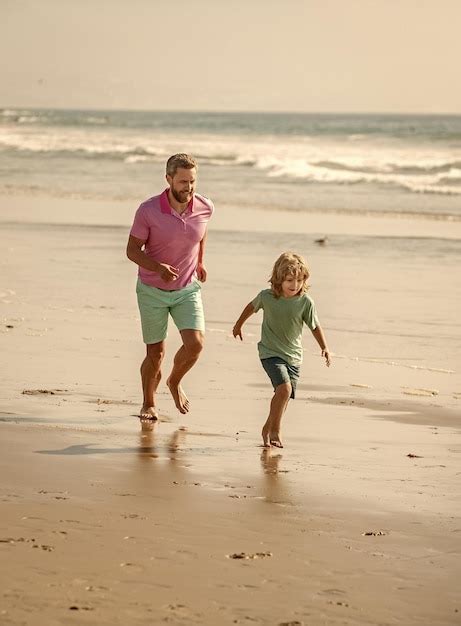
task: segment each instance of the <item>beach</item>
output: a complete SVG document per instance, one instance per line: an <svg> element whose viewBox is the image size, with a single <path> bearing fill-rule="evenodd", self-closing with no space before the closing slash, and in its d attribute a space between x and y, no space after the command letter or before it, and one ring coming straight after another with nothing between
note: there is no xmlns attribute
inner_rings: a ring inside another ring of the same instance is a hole
<svg viewBox="0 0 461 626"><path fill-rule="evenodd" d="M0 622L7 624L328 624L405 624L460 624L460 419L459 246L461 222L432 216L273 210L218 202L206 245L209 279L202 289L207 322L206 346L199 362L183 382L193 407L186 416L178 414L163 382L159 394L160 422L143 431L136 416L140 407L139 366L144 354L135 295L136 267L125 258L125 245L136 203L130 199L73 198L69 195L15 192L0 197L4 245L0 251L2 377L0 383L1 470L0 545L2 556ZM334 356L332 368L326 368L313 339L306 329L304 362L297 395L282 422L284 449L265 451L260 447L260 433L272 391L256 356L261 318L255 316L244 326L244 342L234 340L230 331L243 306L265 287L274 258L289 248L307 257L311 271L310 290ZM179 344L176 330L170 324L165 373ZM327 235L327 245L315 243Z"/></svg>

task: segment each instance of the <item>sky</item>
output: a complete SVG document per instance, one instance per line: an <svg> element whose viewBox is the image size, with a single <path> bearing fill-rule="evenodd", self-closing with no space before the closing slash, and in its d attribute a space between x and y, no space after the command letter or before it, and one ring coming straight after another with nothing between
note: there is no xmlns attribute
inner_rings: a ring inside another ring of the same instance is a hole
<svg viewBox="0 0 461 626"><path fill-rule="evenodd" d="M461 0L0 0L0 107L23 107L162 110L441 113L461 113L460 61L461 57Z"/></svg>

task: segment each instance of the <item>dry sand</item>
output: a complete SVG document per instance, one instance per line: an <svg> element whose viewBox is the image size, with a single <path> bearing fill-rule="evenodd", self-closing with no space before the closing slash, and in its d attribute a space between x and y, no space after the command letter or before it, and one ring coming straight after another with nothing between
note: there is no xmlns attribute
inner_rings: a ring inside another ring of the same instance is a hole
<svg viewBox="0 0 461 626"><path fill-rule="evenodd" d="M41 226L27 224L26 204L3 201L4 245L1 251L2 377L0 382L1 472L0 537L1 567L0 622L7 625L103 624L174 624L445 625L461 623L460 413L459 352L449 346L441 353L445 337L414 338L410 322L394 336L382 334L374 323L381 304L371 285L378 272L381 285L391 284L395 274L371 260L361 265L353 259L356 306L370 316L370 333L341 321L348 318L347 291L330 294L342 271L337 255L312 249L315 295L336 358L332 369L325 368L309 335L305 337L306 357L297 400L289 407L284 424L285 449L265 452L259 447L259 435L271 392L256 359L257 319L246 325L243 345L230 336L231 325L256 288L262 289L274 252L268 239L267 256L228 232L239 221L217 216L209 239L208 261L210 280L203 290L208 320L207 346L201 360L184 382L193 406L188 416L179 416L163 385L159 398L161 421L151 430L140 430L138 366L143 353L134 293L134 268L124 257L125 229L63 226L52 202L43 206ZM428 282L438 280L447 316L460 292L448 295L453 273L428 268L428 276L406 297L402 285L401 310L412 311ZM310 242L318 232L346 234L352 223L318 215L301 223ZM289 220L249 211L244 220L250 231L290 232ZM414 221L412 230L422 236L456 237L460 226ZM356 230L362 234L380 230L376 218L357 219ZM166 369L179 342L171 327ZM411 281L416 268L405 268Z"/></svg>

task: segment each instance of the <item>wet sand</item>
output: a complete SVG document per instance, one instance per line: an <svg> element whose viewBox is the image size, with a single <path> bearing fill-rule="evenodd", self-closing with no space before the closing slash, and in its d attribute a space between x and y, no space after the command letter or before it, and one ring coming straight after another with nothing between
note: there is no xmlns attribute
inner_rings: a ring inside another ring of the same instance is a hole
<svg viewBox="0 0 461 626"><path fill-rule="evenodd" d="M351 222L334 221L338 240L323 250L312 242L327 226L323 215L303 223L307 253L313 268L312 288L335 358L333 368L326 369L310 336L305 336L305 357L297 400L289 406L283 425L284 450L261 450L259 436L271 392L256 357L259 324L256 318L244 328L244 343L237 342L229 335L234 319L256 290L263 288L276 246L290 242L290 228L284 220L286 237L279 240L282 225L249 211L245 224L252 226L240 234L220 217L210 233L208 256L209 282L203 290L208 322L207 344L202 359L184 382L193 407L187 417L178 414L164 384L159 395L160 422L144 432L135 416L140 407L138 369L143 353L134 293L135 269L124 257L124 228L59 225L43 205L43 226L22 222L4 203L5 243L0 255L3 272L0 302L3 323L0 334L3 361L0 385L1 470L3 477L0 502L1 622L7 624L315 624L458 624L460 619L460 413L459 356L453 307L460 293L454 287L455 268L447 261L429 264L420 282L422 261L397 258L395 248L375 257L354 255L340 238L350 236ZM431 332L424 333L417 313L430 290L443 293ZM375 283L385 292L398 290L399 306L388 322ZM378 220L358 219L357 235L372 234ZM179 340L171 327L165 368L166 372ZM440 226L415 220L414 228L421 238ZM299 224L293 224L293 241L300 245ZM439 237L456 237L456 226ZM267 239L256 236L265 229L273 234Z"/></svg>

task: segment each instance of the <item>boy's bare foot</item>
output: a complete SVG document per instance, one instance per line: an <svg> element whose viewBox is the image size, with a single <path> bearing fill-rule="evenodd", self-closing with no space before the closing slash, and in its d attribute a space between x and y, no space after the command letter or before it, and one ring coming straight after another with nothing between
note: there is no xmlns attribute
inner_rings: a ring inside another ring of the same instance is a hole
<svg viewBox="0 0 461 626"><path fill-rule="evenodd" d="M150 420L154 421L158 420L159 416L156 407L152 406L147 407L143 406L140 411L139 416L140 420Z"/></svg>
<svg viewBox="0 0 461 626"><path fill-rule="evenodd" d="M271 433L270 436L270 445L279 448L283 448L283 445L280 439L280 437L278 433Z"/></svg>
<svg viewBox="0 0 461 626"><path fill-rule="evenodd" d="M174 400L176 406L179 411L184 414L189 411L190 404L188 399L182 388L179 384L174 384L168 379L166 383L171 393Z"/></svg>
<svg viewBox="0 0 461 626"><path fill-rule="evenodd" d="M268 421L267 420L263 427L262 431L263 445L266 448L270 448L269 432L270 428Z"/></svg>

